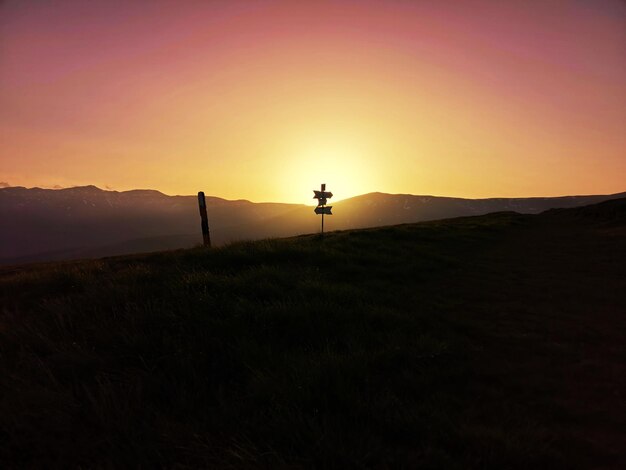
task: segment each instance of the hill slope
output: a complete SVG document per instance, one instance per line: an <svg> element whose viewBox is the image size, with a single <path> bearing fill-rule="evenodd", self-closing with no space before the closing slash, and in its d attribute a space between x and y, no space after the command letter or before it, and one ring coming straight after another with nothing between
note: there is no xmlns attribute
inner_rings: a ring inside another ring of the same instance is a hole
<svg viewBox="0 0 626 470"><path fill-rule="evenodd" d="M14 264L37 261L60 260L154 251L175 248L189 248L201 243L196 196L168 196L157 191L141 190L119 192L102 190L93 186L57 190L13 187L0 189L0 264ZM371 193L335 203L334 216L327 220L329 229L346 229L399 224L461 216L477 215L498 211L512 210L522 213L537 213L550 208L575 207L616 198L621 195L577 196L553 198L491 199L476 200L440 197ZM232 201L209 196L207 206L213 243L218 246L231 241L290 236L319 231L319 222L311 207L297 204L255 203L243 200Z"/></svg>
<svg viewBox="0 0 626 470"><path fill-rule="evenodd" d="M626 376L625 333L626 275L625 199L592 207L530 215L506 213L375 229L330 233L323 241L314 236L236 244L222 249L177 251L157 254L3 269L0 273L0 462L4 468L37 466L58 467L190 466L241 468L488 468L560 468L619 467L625 461L624 448Z"/></svg>
<svg viewBox="0 0 626 470"><path fill-rule="evenodd" d="M58 190L16 187L0 189L0 218L3 222L0 232L0 262L23 262L47 260L69 259L85 256L101 256L171 248L173 242L177 248L191 247L202 241L199 232L199 217L196 196L169 196L154 190L104 191L92 185ZM215 197L206 197L211 219L212 236L216 244L222 244L240 237L236 227L243 224L255 223L304 206L293 204L258 203L242 200L231 201ZM143 240L143 244L136 241Z"/></svg>

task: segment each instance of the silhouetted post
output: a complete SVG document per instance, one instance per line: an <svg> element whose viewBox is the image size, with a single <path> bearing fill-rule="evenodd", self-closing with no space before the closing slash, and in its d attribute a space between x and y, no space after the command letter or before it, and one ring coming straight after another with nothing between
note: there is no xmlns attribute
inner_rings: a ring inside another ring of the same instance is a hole
<svg viewBox="0 0 626 470"><path fill-rule="evenodd" d="M318 200L318 205L315 209L315 213L319 215L320 214L322 215L321 230L321 234L323 237L324 229L324 215L332 215L331 208L332 210L332 206L326 206L327 200L328 199L332 198L333 194L325 191L326 187L326 184L321 184L321 190L319 191L314 190L314 198Z"/></svg>
<svg viewBox="0 0 626 470"><path fill-rule="evenodd" d="M324 212L322 212L321 223L321 233L323 237L324 229ZM326 187L326 185L325 184L321 184L321 191L324 192Z"/></svg>
<svg viewBox="0 0 626 470"><path fill-rule="evenodd" d="M201 219L201 226L203 237L203 242L204 246L211 247L211 243L208 223L208 219L206 207L205 195L202 191L198 193L198 198L199 208Z"/></svg>
<svg viewBox="0 0 626 470"><path fill-rule="evenodd" d="M321 234L323 237L324 231L324 214L322 211L321 224Z"/></svg>

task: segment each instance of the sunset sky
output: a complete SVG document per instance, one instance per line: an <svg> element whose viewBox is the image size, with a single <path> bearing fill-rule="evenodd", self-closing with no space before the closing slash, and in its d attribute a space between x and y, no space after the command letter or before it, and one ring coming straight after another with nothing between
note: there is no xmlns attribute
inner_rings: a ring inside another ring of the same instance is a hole
<svg viewBox="0 0 626 470"><path fill-rule="evenodd" d="M118 190L150 187L171 194L193 194L202 189L209 195L257 201L308 202L322 181L339 199L373 191L467 197L554 196L568 194L607 194L626 190L626 4L620 0L522 1L222 1L50 1L6 0L0 3L0 181L26 186L69 186L93 184Z"/></svg>

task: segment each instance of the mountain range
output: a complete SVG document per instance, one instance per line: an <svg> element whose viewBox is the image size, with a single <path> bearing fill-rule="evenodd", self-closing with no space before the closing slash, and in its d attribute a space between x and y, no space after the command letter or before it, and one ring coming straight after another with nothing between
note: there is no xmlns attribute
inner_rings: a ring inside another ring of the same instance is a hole
<svg viewBox="0 0 626 470"><path fill-rule="evenodd" d="M0 187L0 264L6 264L96 257L190 247L201 243L200 222L196 196L170 196L154 190L110 191L91 186L61 189L50 189L15 187ZM518 198L471 199L403 194L390 194L374 192L333 203L333 216L326 219L326 230L341 230L399 224L504 211L523 213L539 213L549 209L578 207L626 196L626 192L609 195ZM212 242L219 246L232 241L289 236L319 231L320 220L313 212L313 207L301 204L271 203L255 203L245 200L228 200L217 197L206 197Z"/></svg>

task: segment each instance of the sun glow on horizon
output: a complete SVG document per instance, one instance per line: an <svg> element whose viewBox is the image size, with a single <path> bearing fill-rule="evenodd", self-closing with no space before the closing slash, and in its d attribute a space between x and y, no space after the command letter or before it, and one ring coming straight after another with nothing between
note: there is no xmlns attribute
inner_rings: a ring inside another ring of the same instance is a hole
<svg viewBox="0 0 626 470"><path fill-rule="evenodd" d="M335 202L368 192L375 186L374 163L370 154L358 142L355 137L351 139L344 135L318 136L312 135L300 143L300 148L284 158L284 164L277 173L277 180L288 194L303 194L302 204L315 205L311 191L319 189L321 183L325 183L328 191L334 192L331 202Z"/></svg>

